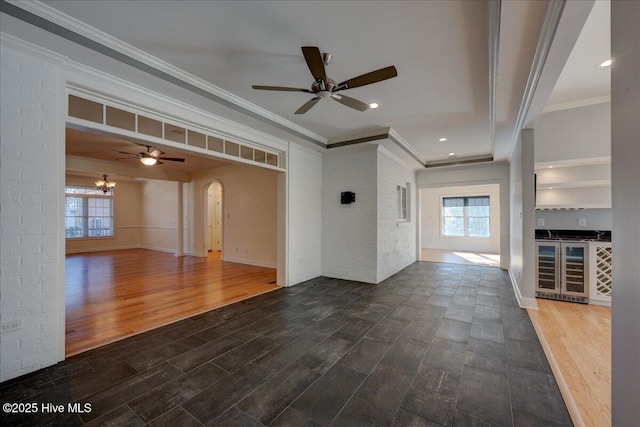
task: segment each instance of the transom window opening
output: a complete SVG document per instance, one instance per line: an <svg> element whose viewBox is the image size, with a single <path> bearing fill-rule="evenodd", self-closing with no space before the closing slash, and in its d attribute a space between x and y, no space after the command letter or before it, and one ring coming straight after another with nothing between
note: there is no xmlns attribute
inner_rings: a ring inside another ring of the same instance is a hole
<svg viewBox="0 0 640 427"><path fill-rule="evenodd" d="M490 237L490 196L475 196L473 197L444 197L442 205L442 232L443 236L482 237Z"/></svg>
<svg viewBox="0 0 640 427"><path fill-rule="evenodd" d="M409 184L406 184L406 186L397 185L397 196L398 218L399 221L408 221L409 202L408 191Z"/></svg>
<svg viewBox="0 0 640 427"><path fill-rule="evenodd" d="M66 201L65 206L65 238L77 238L114 237L113 216L113 193L107 194L97 190L93 187L67 186L65 188Z"/></svg>

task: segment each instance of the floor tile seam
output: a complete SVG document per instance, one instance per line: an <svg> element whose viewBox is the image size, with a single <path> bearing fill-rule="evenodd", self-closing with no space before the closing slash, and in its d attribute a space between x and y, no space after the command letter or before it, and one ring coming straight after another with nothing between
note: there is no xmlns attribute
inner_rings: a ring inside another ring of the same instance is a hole
<svg viewBox="0 0 640 427"><path fill-rule="evenodd" d="M307 413L301 410L294 407L293 406L298 399L309 389L317 382L321 379L324 374L329 371L332 367L337 365L340 359L336 362L314 381L292 401L290 402L288 406L275 417L274 420L281 414L284 412L290 407L295 410L301 412L306 416L312 420L323 426L325 426L321 421L314 418ZM358 386L345 401L341 408L326 426L328 426L335 420L353 397L357 391L364 383L369 376L368 373L362 380ZM362 373L346 366L340 365L342 368L350 370L356 373Z"/></svg>
<svg viewBox="0 0 640 427"><path fill-rule="evenodd" d="M425 419L431 423L432 423L438 426L446 427L448 426L443 425L428 417L426 417L415 412L405 407L401 404L397 411L395 415L394 420L397 418L398 413L401 409L414 415L420 418ZM455 408L454 410L454 420L455 418ZM404 404L404 400L403 398L403 402Z"/></svg>

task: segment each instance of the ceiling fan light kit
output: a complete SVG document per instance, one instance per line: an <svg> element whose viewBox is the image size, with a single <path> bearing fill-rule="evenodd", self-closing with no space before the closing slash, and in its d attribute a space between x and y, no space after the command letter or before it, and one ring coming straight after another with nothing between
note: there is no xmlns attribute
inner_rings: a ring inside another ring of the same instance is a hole
<svg viewBox="0 0 640 427"><path fill-rule="evenodd" d="M132 153L121 151L116 150L118 153L137 157L143 165L148 166L160 165L164 163L160 160L179 162L185 162L185 158L167 157L162 156L166 153L156 149L151 150L153 146L142 144L136 144L146 147L148 151L137 153ZM123 159L128 159L131 157L120 158Z"/></svg>
<svg viewBox="0 0 640 427"><path fill-rule="evenodd" d="M293 114L304 114L320 100L330 98L348 107L362 112L372 108L376 108L380 105L376 103L367 104L359 100L342 95L335 94L336 92L346 90L371 84L398 76L395 66L390 66L361 75L338 84L332 79L327 78L325 67L331 62L331 54L325 53L321 54L318 48L314 46L306 46L302 48L303 55L309 69L315 80L310 89L286 87L253 85L252 88L258 90L263 90L310 93L316 96L304 104Z"/></svg>
<svg viewBox="0 0 640 427"><path fill-rule="evenodd" d="M158 162L156 158L152 157L141 157L140 159L141 163L147 166L152 166L156 164Z"/></svg>

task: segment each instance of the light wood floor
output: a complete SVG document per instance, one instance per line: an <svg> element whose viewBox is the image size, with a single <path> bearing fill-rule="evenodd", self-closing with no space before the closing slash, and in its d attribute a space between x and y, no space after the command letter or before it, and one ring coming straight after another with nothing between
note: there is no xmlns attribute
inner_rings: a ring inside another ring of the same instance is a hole
<svg viewBox="0 0 640 427"><path fill-rule="evenodd" d="M132 249L67 255L66 263L66 355L69 356L194 315L276 289L276 269L266 268L220 261L220 252L212 252L207 258L189 257L176 257L172 254L141 249Z"/></svg>
<svg viewBox="0 0 640 427"><path fill-rule="evenodd" d="M537 299L538 310L527 310L530 316L544 349L575 425L600 427L611 426L611 309L607 307L587 305L541 299Z"/></svg>
<svg viewBox="0 0 640 427"><path fill-rule="evenodd" d="M500 255L496 253L467 251L458 251L421 248L421 261L437 262L458 264L471 265L478 265L495 267L499 267L500 263Z"/></svg>

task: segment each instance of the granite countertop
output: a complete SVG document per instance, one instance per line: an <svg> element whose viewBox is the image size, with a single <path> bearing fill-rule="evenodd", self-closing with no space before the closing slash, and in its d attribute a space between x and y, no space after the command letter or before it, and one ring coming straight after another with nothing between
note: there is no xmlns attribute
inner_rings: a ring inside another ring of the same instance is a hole
<svg viewBox="0 0 640 427"><path fill-rule="evenodd" d="M536 229L535 232L535 239L538 240L567 241L579 241L588 242L592 241L597 242L611 242L611 231L609 230L600 231L584 230L558 230Z"/></svg>

